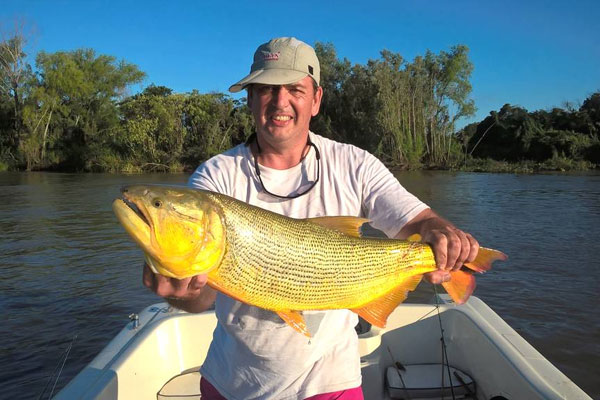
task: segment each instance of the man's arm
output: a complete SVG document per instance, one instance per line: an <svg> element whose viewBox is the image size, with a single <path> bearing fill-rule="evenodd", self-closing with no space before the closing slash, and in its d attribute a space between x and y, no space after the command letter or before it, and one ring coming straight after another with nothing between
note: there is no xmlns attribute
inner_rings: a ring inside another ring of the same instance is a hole
<svg viewBox="0 0 600 400"><path fill-rule="evenodd" d="M476 257L479 249L479 245L477 241L472 235L457 228L450 222L442 218L429 208L420 213L403 227L395 238L401 239L405 239L414 234L421 234L422 241L431 245L439 271L435 271L425 276L428 281L435 284L449 280L449 271L460 269L464 263L473 261Z"/></svg>
<svg viewBox="0 0 600 400"><path fill-rule="evenodd" d="M143 281L144 285L160 296L164 297L167 302L174 307L192 313L198 313L207 310L214 302L216 298L216 291L210 287L206 285L207 279L207 275L198 275L190 278L182 279L169 278L153 272L146 263L143 270Z"/></svg>

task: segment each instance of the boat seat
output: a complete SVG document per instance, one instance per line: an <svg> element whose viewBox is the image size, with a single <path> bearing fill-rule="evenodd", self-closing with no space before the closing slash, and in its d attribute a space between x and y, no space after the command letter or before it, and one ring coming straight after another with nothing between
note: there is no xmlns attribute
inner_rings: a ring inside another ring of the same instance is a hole
<svg viewBox="0 0 600 400"><path fill-rule="evenodd" d="M427 399L456 399L475 398L475 383L469 375L453 367L440 364L413 364L409 365L390 366L386 370L386 381L389 394L392 399L404 399L408 400ZM451 381L448 375L448 367L452 376Z"/></svg>
<svg viewBox="0 0 600 400"><path fill-rule="evenodd" d="M196 400L201 398L200 391L200 383L201 375L198 371L199 367L185 371L169 380L160 390L157 395L157 400L178 399L183 399L188 400L192 399Z"/></svg>

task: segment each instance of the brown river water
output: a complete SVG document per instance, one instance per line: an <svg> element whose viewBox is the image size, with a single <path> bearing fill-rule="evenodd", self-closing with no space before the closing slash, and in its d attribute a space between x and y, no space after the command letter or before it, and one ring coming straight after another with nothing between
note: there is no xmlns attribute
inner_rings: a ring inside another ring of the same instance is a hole
<svg viewBox="0 0 600 400"><path fill-rule="evenodd" d="M5 319L0 325L0 398L46 399L53 390L55 394L90 361L128 321L128 315L160 300L141 284L142 255L126 235L111 211L112 200L119 195L120 185L136 183L185 183L186 175L145 175L0 173L0 309ZM396 174L403 185L461 228L470 232L484 245L505 251L510 258L479 278L475 295L481 298L539 351L593 398L600 399L600 316L597 310L597 292L600 282L600 174L568 175L562 174L528 175L433 172L404 172ZM422 284L409 300L429 299L433 292L432 285Z"/></svg>

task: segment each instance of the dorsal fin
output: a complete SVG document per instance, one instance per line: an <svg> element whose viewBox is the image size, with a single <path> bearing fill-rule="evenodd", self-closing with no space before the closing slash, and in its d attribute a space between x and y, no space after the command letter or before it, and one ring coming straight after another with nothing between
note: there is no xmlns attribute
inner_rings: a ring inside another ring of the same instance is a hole
<svg viewBox="0 0 600 400"><path fill-rule="evenodd" d="M360 226L371 221L368 219L350 216L335 216L333 217L323 217L307 218L306 220L324 227L336 230L349 236L357 237L361 237Z"/></svg>
<svg viewBox="0 0 600 400"><path fill-rule="evenodd" d="M388 316L393 312L396 307L406 299L409 291L413 291L421 281L422 275L417 275L404 279L401 284L388 293L374 300L360 308L351 310L356 313L373 325L384 328L386 324Z"/></svg>

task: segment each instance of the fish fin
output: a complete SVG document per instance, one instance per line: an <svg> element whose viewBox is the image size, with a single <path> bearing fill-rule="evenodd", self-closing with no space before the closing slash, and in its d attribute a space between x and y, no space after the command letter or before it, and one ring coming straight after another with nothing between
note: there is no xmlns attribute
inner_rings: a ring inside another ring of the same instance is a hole
<svg viewBox="0 0 600 400"><path fill-rule="evenodd" d="M413 291L421 281L422 275L417 275L404 279L401 284L388 293L370 302L359 308L356 308L351 310L373 325L383 328L386 326L387 319L397 306L403 302L407 297L408 291Z"/></svg>
<svg viewBox="0 0 600 400"><path fill-rule="evenodd" d="M363 224L371 221L368 219L350 216L335 216L333 217L323 217L307 218L306 220L324 227L336 230L349 236L358 237L362 236L360 229Z"/></svg>
<svg viewBox="0 0 600 400"><path fill-rule="evenodd" d="M309 332L302 314L298 311L289 310L287 311L277 311L276 313L290 326L295 330L300 333L310 338L311 336L310 332Z"/></svg>
<svg viewBox="0 0 600 400"><path fill-rule="evenodd" d="M504 261L508 259L507 255L499 251L487 248L481 247L478 253L476 259L472 262L463 264L468 268L474 271L482 273L490 269L493 262L499 260Z"/></svg>
<svg viewBox="0 0 600 400"><path fill-rule="evenodd" d="M444 282L441 284L456 304L462 304L466 302L473 292L476 286L475 278L470 271L482 273L490 269L493 262L499 260L505 261L508 257L503 252L481 247L477 256L473 262L466 263L463 265L472 271L460 270L450 272L451 278L448 282Z"/></svg>
<svg viewBox="0 0 600 400"><path fill-rule="evenodd" d="M422 241L422 237L421 235L417 233L410 236L406 239L407 241L416 242L420 242Z"/></svg>
<svg viewBox="0 0 600 400"><path fill-rule="evenodd" d="M210 271L208 275L207 285L214 289L219 291L228 296L238 301L247 304L249 304L241 298L236 294L230 290L226 287L222 285L218 282L218 279L215 279L213 275L212 277Z"/></svg>
<svg viewBox="0 0 600 400"><path fill-rule="evenodd" d="M456 304L462 304L466 302L473 292L476 285L474 276L470 273L462 270L458 270L450 272L451 280L446 282L443 282L442 285L446 291Z"/></svg>

